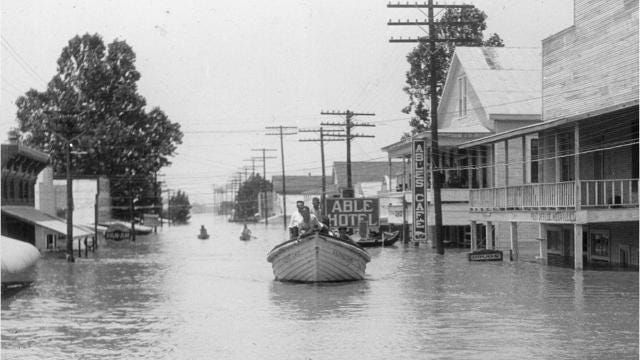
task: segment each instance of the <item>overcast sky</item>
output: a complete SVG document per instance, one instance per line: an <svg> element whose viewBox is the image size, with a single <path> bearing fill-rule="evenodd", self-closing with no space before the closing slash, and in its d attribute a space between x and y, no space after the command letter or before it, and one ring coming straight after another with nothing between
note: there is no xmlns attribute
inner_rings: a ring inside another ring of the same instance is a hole
<svg viewBox="0 0 640 360"><path fill-rule="evenodd" d="M212 203L213 184L224 185L244 166L251 166L250 158L262 155L251 149L264 148L278 149L268 155L278 157L267 161L267 177L281 174L279 136L265 136L265 126L295 126L303 128L317 128L321 121L340 122L345 118L319 115L322 110L347 110L376 113L374 117L356 117L355 121L375 123L376 127L356 127L356 132L376 136L356 139L352 144L352 161L387 160L380 148L396 141L408 130L409 116L400 111L409 101L402 89L407 68L405 56L414 45L389 43L389 37L426 35L419 27L388 27L388 19L425 19L420 10L386 8L387 0L325 0L221 1L95 0L91 1L41 0L1 0L1 73L2 77L0 133L4 143L8 129L15 125L15 99L32 87L42 92L56 71L56 62L63 48L72 37L88 33L101 35L106 45L115 39L126 40L138 56L136 66L141 75L138 92L147 99L148 110L158 105L173 122L180 123L185 136L171 167L162 170L163 178L169 188L185 190L192 201ZM497 32L509 47L540 47L542 39L573 24L573 0L479 0L470 2L487 13L487 34ZM285 159L287 175L321 174L319 143L297 141L318 136L308 133L285 137ZM327 165L346 159L345 143L333 142L325 145Z"/></svg>

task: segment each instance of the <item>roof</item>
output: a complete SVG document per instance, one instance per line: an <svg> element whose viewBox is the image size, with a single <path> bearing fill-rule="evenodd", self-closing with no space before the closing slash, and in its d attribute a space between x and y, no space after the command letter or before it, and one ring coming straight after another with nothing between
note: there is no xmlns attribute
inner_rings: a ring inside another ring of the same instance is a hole
<svg viewBox="0 0 640 360"><path fill-rule="evenodd" d="M65 220L48 214L29 206L3 206L1 209L2 212L10 215L32 224L46 228L62 235L66 235L67 231L67 224ZM93 235L93 233L77 226L73 226L73 232L74 238Z"/></svg>
<svg viewBox="0 0 640 360"><path fill-rule="evenodd" d="M352 185L365 182L379 182L385 180L385 176L389 175L389 161L371 162L351 162L351 163ZM337 181L337 185L344 187L347 185L346 162L334 162L333 169L333 174ZM396 162L391 162L391 174L402 173L402 162L394 161Z"/></svg>
<svg viewBox="0 0 640 360"><path fill-rule="evenodd" d="M50 156L47 154L38 150L25 146L19 143L12 143L10 144L1 144L1 164L4 169L9 160L17 156L21 156L35 161L41 165L34 169L36 174L43 170L50 161Z"/></svg>
<svg viewBox="0 0 640 360"><path fill-rule="evenodd" d="M501 47L460 47L455 48L442 99L455 98L455 94L446 94L453 91L453 82L450 78L455 73L465 73L468 83L478 97L483 108L489 116L493 114L502 115L532 115L527 120L540 120L542 111L541 98L542 93L541 86L542 80L541 76L542 62L541 48Z"/></svg>
<svg viewBox="0 0 640 360"><path fill-rule="evenodd" d="M287 194L302 194L306 191L313 189L321 188L322 184L322 176L316 176L309 175L305 176L285 176L285 189ZM272 176L273 191L280 194L282 193L282 176ZM327 184L331 183L331 178L325 175L325 180Z"/></svg>

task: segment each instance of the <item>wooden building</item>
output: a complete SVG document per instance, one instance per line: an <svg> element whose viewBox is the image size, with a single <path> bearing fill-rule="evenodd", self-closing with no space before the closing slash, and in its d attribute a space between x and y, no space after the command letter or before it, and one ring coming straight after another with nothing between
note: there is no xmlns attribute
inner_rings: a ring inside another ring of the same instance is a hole
<svg viewBox="0 0 640 360"><path fill-rule="evenodd" d="M592 264L603 263L638 266L638 142L639 136L638 103L638 1L612 1L602 2L576 0L574 7L574 25L542 41L542 123L509 130L461 144L460 148L471 154L472 169L469 176L477 180L480 167L488 169L488 184L470 191L470 216L472 229L480 222L488 229L497 223L509 224L511 249L518 256L518 228L533 225L537 227L541 258L569 260L577 270L583 268L585 262ZM479 243L480 233L472 231L473 244ZM479 160L472 154L488 154L487 160ZM487 231L486 238L494 235ZM493 246L489 240L485 246Z"/></svg>
<svg viewBox="0 0 640 360"><path fill-rule="evenodd" d="M444 176L441 192L444 241L461 246L470 246L471 234L469 223L469 191L473 188L485 187L495 181L486 165L492 161L491 153L460 149L460 144L504 131L541 122L540 80L541 74L541 50L537 48L509 48L457 47L452 58L438 111L439 146L440 152L439 162ZM410 166L412 150L412 138L382 148L388 153L389 159L401 158L408 163L394 174L398 179L398 186L381 195L381 205L388 205L389 223L402 223L403 219L410 223L413 209L411 187ZM430 230L434 230L433 196L429 179L427 193L427 223ZM426 139L428 159L430 159L430 133L422 133L413 138ZM475 224L479 233L484 233L482 224ZM525 233L533 235L535 228L525 229ZM430 179L432 178L431 165L427 164ZM499 226L494 230L500 234L504 229ZM477 166L471 171L467 170L472 166ZM406 207L403 212L403 198ZM520 152L524 150L511 149Z"/></svg>

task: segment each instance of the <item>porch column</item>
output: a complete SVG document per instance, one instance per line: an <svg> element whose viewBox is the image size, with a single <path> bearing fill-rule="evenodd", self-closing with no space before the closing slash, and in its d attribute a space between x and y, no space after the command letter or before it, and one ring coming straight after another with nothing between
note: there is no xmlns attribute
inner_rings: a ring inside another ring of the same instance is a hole
<svg viewBox="0 0 640 360"><path fill-rule="evenodd" d="M539 257L543 262L545 264L548 258L548 249L547 240L546 227L544 223L539 223L538 229L539 251Z"/></svg>
<svg viewBox="0 0 640 360"><path fill-rule="evenodd" d="M486 223L485 234L486 241L485 248L488 249L492 249L493 247L493 233L492 229L493 229L492 223L493 222L489 221Z"/></svg>
<svg viewBox="0 0 640 360"><path fill-rule="evenodd" d="M513 262L513 260L517 261L519 252L518 249L518 243L517 226L517 222L510 222L510 238L511 242L512 260Z"/></svg>
<svg viewBox="0 0 640 360"><path fill-rule="evenodd" d="M476 250L477 250L477 225L476 221L471 221L471 238L470 251L472 252Z"/></svg>
<svg viewBox="0 0 640 360"><path fill-rule="evenodd" d="M583 243L582 239L583 225L581 224L574 224L574 270L583 270Z"/></svg>
<svg viewBox="0 0 640 360"><path fill-rule="evenodd" d="M575 210L580 212L581 208L581 192L580 169L580 151L579 130L579 126L577 121L574 128L574 190L574 194Z"/></svg>

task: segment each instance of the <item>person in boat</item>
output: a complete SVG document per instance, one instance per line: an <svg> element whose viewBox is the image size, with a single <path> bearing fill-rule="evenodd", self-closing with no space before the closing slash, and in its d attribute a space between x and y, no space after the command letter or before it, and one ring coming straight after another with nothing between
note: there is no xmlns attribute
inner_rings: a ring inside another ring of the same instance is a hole
<svg viewBox="0 0 640 360"><path fill-rule="evenodd" d="M290 239L294 239L297 238L298 234L298 224L302 222L303 221L302 214L301 214L304 207L304 201L303 201L298 200L296 204L297 211L292 214L289 226L288 227L290 235Z"/></svg>
<svg viewBox="0 0 640 360"><path fill-rule="evenodd" d="M251 237L251 230L247 227L247 223L246 225L245 223L242 232L242 237L247 238L247 237Z"/></svg>
<svg viewBox="0 0 640 360"><path fill-rule="evenodd" d="M201 237L205 237L208 236L206 228L205 229L204 225L201 225L200 231L200 235Z"/></svg>
<svg viewBox="0 0 640 360"><path fill-rule="evenodd" d="M313 197L312 199L312 203L311 214L315 215L317 219L322 219L322 215L320 205L320 199L317 197Z"/></svg>
<svg viewBox="0 0 640 360"><path fill-rule="evenodd" d="M325 226L312 214L308 206L304 206L301 213L303 221L297 225L298 229L299 236L303 236L311 232L316 231L322 231Z"/></svg>

